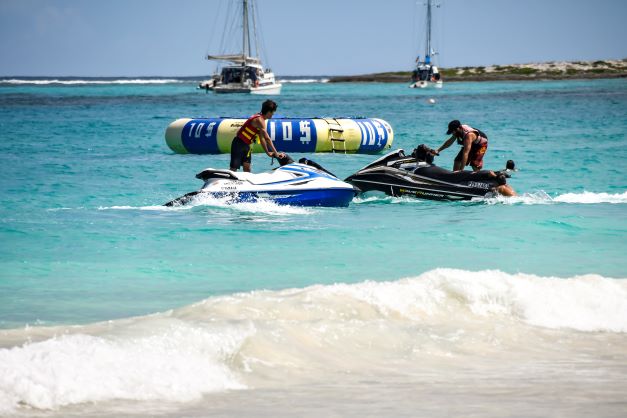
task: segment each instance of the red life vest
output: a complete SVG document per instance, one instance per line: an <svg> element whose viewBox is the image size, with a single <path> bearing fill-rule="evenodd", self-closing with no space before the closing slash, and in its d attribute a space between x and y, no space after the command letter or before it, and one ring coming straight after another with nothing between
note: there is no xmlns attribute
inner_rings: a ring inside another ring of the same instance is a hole
<svg viewBox="0 0 627 418"><path fill-rule="evenodd" d="M247 144L251 144L251 143L255 142L255 137L259 134L260 129L252 126L252 122L256 119L262 117L260 113L252 116L241 126L236 135L239 138Z"/></svg>
<svg viewBox="0 0 627 418"><path fill-rule="evenodd" d="M483 132L468 125L461 125L463 133L461 138L457 137L457 143L461 145L463 144L463 140L470 132L474 133L477 137L475 141L473 141L473 145L478 145L484 142L487 142L487 136Z"/></svg>

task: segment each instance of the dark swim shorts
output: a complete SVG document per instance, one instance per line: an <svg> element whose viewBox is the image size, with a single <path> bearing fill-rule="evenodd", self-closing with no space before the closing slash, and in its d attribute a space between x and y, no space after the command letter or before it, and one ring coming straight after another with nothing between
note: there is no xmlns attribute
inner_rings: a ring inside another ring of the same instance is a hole
<svg viewBox="0 0 627 418"><path fill-rule="evenodd" d="M240 168L244 163L251 163L251 145L246 143L238 137L235 137L232 142L231 147L231 154L230 167L232 170L236 170Z"/></svg>
<svg viewBox="0 0 627 418"><path fill-rule="evenodd" d="M479 144L473 144L470 151L468 160L466 164L474 168L479 169L483 169L483 157L487 150L488 144L488 140L482 139ZM457 161L461 161L463 154L463 147L458 154L455 159Z"/></svg>

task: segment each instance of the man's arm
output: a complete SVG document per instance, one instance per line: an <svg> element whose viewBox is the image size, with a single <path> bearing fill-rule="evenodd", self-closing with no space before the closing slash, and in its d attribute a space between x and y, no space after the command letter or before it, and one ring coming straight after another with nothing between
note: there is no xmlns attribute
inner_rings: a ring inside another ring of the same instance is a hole
<svg viewBox="0 0 627 418"><path fill-rule="evenodd" d="M455 138L456 137L452 136L444 142L439 148L435 150L436 154L439 154L442 150L446 149L452 145L455 140Z"/></svg>
<svg viewBox="0 0 627 418"><path fill-rule="evenodd" d="M274 146L273 142L271 138L267 132L266 127L265 121L262 121L260 117L252 123L259 129L259 133L258 133L260 140L262 146L267 155L272 158L272 157L281 158L281 153L278 152Z"/></svg>

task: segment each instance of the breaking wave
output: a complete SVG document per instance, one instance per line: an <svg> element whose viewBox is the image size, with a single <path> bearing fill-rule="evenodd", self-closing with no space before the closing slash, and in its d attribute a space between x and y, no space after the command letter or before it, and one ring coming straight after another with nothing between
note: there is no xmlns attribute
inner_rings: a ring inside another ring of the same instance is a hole
<svg viewBox="0 0 627 418"><path fill-rule="evenodd" d="M0 79L0 84L11 85L104 85L127 84L159 84L182 83L190 82L188 81L171 78L154 78L145 78L147 79L139 78L104 79L91 79L87 78L83 79L23 79L14 78L10 79Z"/></svg>
<svg viewBox="0 0 627 418"><path fill-rule="evenodd" d="M321 285L277 291L259 291L212 297L182 308L146 316L80 326L38 327L0 331L0 370L0 412L10 412L24 407L51 409L72 404L120 399L186 402L198 399L207 393L276 384L283 385L296 384L307 378L321 379L338 370L363 371L373 367L409 368L444 359L453 367L456 362L481 361L495 349L499 353L513 353L518 363L542 350L561 356L564 350L575 352L592 338L611 338L622 342L627 329L627 280L588 275L563 278L507 273L492 270L475 272L451 269L436 269L416 277L386 282L367 281L354 284Z"/></svg>

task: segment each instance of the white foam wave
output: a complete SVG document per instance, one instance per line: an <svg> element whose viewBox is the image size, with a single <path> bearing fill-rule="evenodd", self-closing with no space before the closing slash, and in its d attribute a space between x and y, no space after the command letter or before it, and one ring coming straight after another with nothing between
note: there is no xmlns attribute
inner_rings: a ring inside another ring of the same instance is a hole
<svg viewBox="0 0 627 418"><path fill-rule="evenodd" d="M475 272L452 269L437 269L415 277L392 282L377 282L371 281L355 284L318 285L302 289L293 289L275 292L236 295L237 300L236 306L241 307L242 302L253 305L256 313L272 312L277 319L291 319L294 312L302 319L311 315L323 315L322 319L346 317L346 309L354 313L354 319L362 320L373 314L381 319L400 316L411 320L422 321L425 316L441 316L448 321L452 311L457 311L461 318L468 313L481 317L496 315L508 320L515 319L529 324L550 328L564 328L582 331L596 331L627 332L627 279L613 279L595 275L585 275L568 278L546 277L524 274L511 274L492 270ZM205 304L213 306L225 302L220 299L210 299L195 307ZM365 302L370 312L363 316L364 309L351 309ZM312 300L318 308L311 309ZM230 297L227 304L233 303L234 299Z"/></svg>
<svg viewBox="0 0 627 418"><path fill-rule="evenodd" d="M27 85L49 85L53 84L64 85L91 85L140 84L158 84L183 83L186 81L174 79L144 79L138 78L136 79L116 79L112 80L72 79L0 79L0 84Z"/></svg>
<svg viewBox="0 0 627 418"><path fill-rule="evenodd" d="M13 411L21 405L41 409L53 409L66 405L115 399L138 400L160 400L181 402L199 399L203 393L245 388L225 364L253 330L234 327L225 330L206 326L202 327L174 321L158 320L145 318L138 326L125 327L118 325L113 332L102 335L88 335L81 333L54 337L43 341L9 349L0 350L0 412Z"/></svg>

